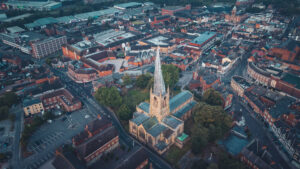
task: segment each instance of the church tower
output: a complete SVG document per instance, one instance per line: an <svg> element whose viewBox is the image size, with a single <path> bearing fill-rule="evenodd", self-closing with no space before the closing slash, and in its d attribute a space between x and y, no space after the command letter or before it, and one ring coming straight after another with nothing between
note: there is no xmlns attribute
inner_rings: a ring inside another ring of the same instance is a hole
<svg viewBox="0 0 300 169"><path fill-rule="evenodd" d="M235 5L231 12L232 14L232 16L236 16L237 10L236 6Z"/></svg>
<svg viewBox="0 0 300 169"><path fill-rule="evenodd" d="M169 87L166 92L166 90L164 80L162 75L161 64L159 49L159 47L158 47L156 55L155 63L154 82L153 90L151 87L150 92L150 108L149 113L151 117L156 117L159 122L166 116L169 115L170 110L169 105Z"/></svg>

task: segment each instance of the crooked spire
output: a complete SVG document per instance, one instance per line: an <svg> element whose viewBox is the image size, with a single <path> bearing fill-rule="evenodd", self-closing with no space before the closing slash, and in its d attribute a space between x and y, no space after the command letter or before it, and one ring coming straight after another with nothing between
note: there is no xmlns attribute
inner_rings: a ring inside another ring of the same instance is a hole
<svg viewBox="0 0 300 169"><path fill-rule="evenodd" d="M161 64L160 55L159 51L160 49L158 46L157 50L155 62L155 67L154 78L154 82L153 93L157 95L164 95L166 92L164 80L162 75Z"/></svg>

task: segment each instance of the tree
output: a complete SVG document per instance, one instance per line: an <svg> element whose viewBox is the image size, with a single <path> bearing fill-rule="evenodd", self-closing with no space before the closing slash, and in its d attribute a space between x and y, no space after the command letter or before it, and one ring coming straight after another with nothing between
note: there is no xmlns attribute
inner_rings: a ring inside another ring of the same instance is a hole
<svg viewBox="0 0 300 169"><path fill-rule="evenodd" d="M18 96L13 92L9 92L5 93L1 98L0 96L0 106L6 106L11 107L12 105L17 103L18 101Z"/></svg>
<svg viewBox="0 0 300 169"><path fill-rule="evenodd" d="M116 109L120 106L122 102L122 98L119 93L119 92L116 87L102 87L100 88L99 88L95 95L95 98L102 104L106 106L108 106L112 108Z"/></svg>
<svg viewBox="0 0 300 169"><path fill-rule="evenodd" d="M246 169L247 167L237 159L234 158L230 155L225 152L222 152L222 151L217 154L218 158L217 156L218 160L219 158L218 163L219 169Z"/></svg>
<svg viewBox="0 0 300 169"><path fill-rule="evenodd" d="M136 86L142 89L146 88L148 84L151 79L152 78L150 74L143 74L139 76L138 77L136 81Z"/></svg>
<svg viewBox="0 0 300 169"><path fill-rule="evenodd" d="M199 153L204 147L208 142L214 142L218 139L222 138L225 134L230 128L232 123L231 120L230 116L226 114L221 106L211 106L211 105L200 102L195 108L193 115L194 126L192 132L192 142L193 152L195 153Z"/></svg>
<svg viewBox="0 0 300 169"><path fill-rule="evenodd" d="M123 84L126 85L126 86L131 84L132 82L132 81L129 75L125 74L125 76L123 76L122 81L123 79Z"/></svg>
<svg viewBox="0 0 300 169"><path fill-rule="evenodd" d="M208 143L208 129L207 129L204 127L200 125L195 125L192 132L193 133L192 138L192 152L196 154L200 153L203 149Z"/></svg>
<svg viewBox="0 0 300 169"><path fill-rule="evenodd" d="M195 161L193 164L191 169L203 169L207 168L208 165L207 162L206 162L202 159Z"/></svg>
<svg viewBox="0 0 300 169"><path fill-rule="evenodd" d="M9 107L7 106L4 106L0 107L0 120L4 120L8 118L9 112Z"/></svg>
<svg viewBox="0 0 300 169"><path fill-rule="evenodd" d="M208 169L219 169L218 166L219 165L215 163L211 163L207 168Z"/></svg>
<svg viewBox="0 0 300 169"><path fill-rule="evenodd" d="M14 122L16 118L16 115L12 113L9 114L9 120L10 118L11 122Z"/></svg>
<svg viewBox="0 0 300 169"><path fill-rule="evenodd" d="M165 65L162 65L162 72L164 80L166 86L172 88L175 86L179 79L179 68L173 65L169 64Z"/></svg>
<svg viewBox="0 0 300 169"><path fill-rule="evenodd" d="M123 104L119 109L117 113L120 119L125 121L129 121L127 120L131 119L132 116L132 112L129 107L125 104Z"/></svg>
<svg viewBox="0 0 300 169"><path fill-rule="evenodd" d="M217 105L222 106L223 104L223 99L220 93L216 91L213 89L209 89L205 91L202 98L203 100L204 101L209 104L212 105Z"/></svg>

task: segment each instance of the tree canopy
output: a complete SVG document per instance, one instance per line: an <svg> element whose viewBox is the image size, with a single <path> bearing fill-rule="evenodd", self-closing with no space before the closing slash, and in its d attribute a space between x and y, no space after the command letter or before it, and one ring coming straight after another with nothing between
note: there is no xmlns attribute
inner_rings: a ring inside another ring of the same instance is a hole
<svg viewBox="0 0 300 169"><path fill-rule="evenodd" d="M165 64L163 65L162 66L162 72L164 80L166 87L170 86L168 87L172 88L175 87L175 86L179 79L179 68L171 64Z"/></svg>
<svg viewBox="0 0 300 169"><path fill-rule="evenodd" d="M122 77L123 83L124 85L128 85L132 84L132 80L130 76L126 74Z"/></svg>
<svg viewBox="0 0 300 169"><path fill-rule="evenodd" d="M102 104L109 107L116 109L120 106L122 102L122 98L119 93L119 92L116 87L102 87L98 89L95 95L95 98Z"/></svg>
<svg viewBox="0 0 300 169"><path fill-rule="evenodd" d="M132 110L130 110L130 109L126 104L122 104L120 108L118 109L117 113L121 120L127 121L131 119L132 117Z"/></svg>
<svg viewBox="0 0 300 169"><path fill-rule="evenodd" d="M223 99L220 93L216 91L213 89L209 89L205 91L202 98L203 101L211 105L215 105L222 106L223 104Z"/></svg>
<svg viewBox="0 0 300 169"><path fill-rule="evenodd" d="M230 129L232 121L231 120L230 116L226 114L221 106L213 106L208 104L202 103L200 103L197 107L193 114L193 117L194 125L192 129L192 152L196 154L200 153L203 149L209 142L213 142L223 137L226 132Z"/></svg>
<svg viewBox="0 0 300 169"><path fill-rule="evenodd" d="M145 89L147 86L152 77L150 74L143 74L139 76L138 77L136 81L136 86L142 89Z"/></svg>

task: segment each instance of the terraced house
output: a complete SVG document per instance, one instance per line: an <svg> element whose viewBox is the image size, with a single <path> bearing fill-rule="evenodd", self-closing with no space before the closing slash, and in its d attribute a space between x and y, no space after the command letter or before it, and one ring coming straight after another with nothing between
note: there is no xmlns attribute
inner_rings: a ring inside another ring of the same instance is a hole
<svg viewBox="0 0 300 169"><path fill-rule="evenodd" d="M160 56L158 47L157 51L155 63L154 81L154 85L150 92L150 103L143 102L138 105L132 119L129 122L129 129L130 133L142 142L147 144L155 150L160 154L164 153L169 147L175 143L177 146L182 147L184 143L188 138L186 134L184 134L184 120L188 119L191 115L192 110L196 104L193 98L193 94L188 91L184 91L178 94L170 99L170 94L169 87L166 91L165 85L162 74Z"/></svg>

